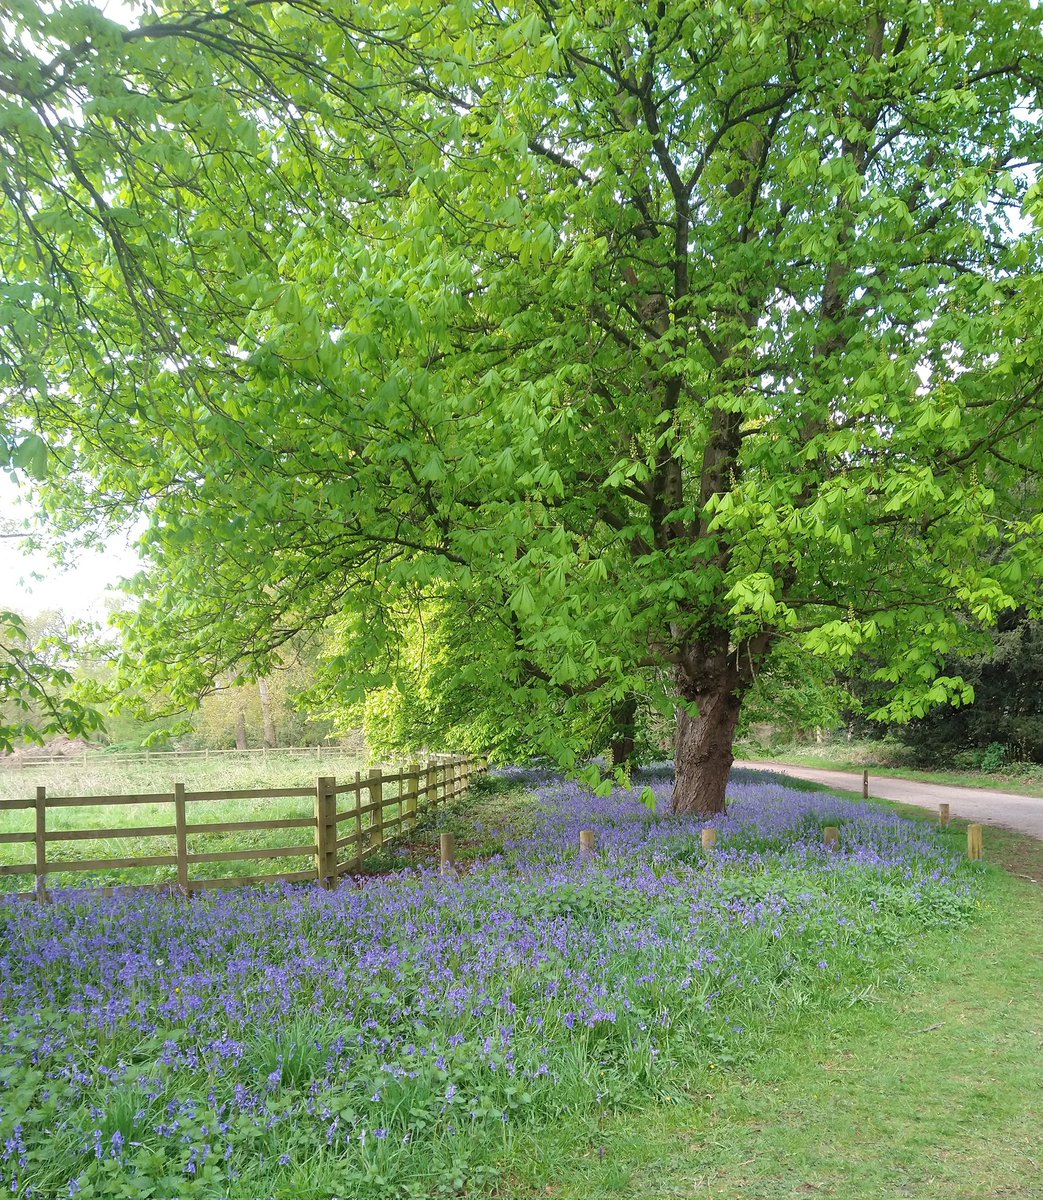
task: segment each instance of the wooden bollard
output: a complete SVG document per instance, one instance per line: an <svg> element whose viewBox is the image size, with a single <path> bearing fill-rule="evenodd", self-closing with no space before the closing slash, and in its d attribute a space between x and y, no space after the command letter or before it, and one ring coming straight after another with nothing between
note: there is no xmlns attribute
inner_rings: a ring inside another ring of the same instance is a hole
<svg viewBox="0 0 1043 1200"><path fill-rule="evenodd" d="M950 823L950 805L947 803L939 803L939 826L943 829L947 829Z"/></svg>
<svg viewBox="0 0 1043 1200"><path fill-rule="evenodd" d="M863 780L862 791L863 799L869 799L869 772L867 768L863 772Z"/></svg>
<svg viewBox="0 0 1043 1200"><path fill-rule="evenodd" d="M983 857L983 826L980 824L970 824L967 828L968 850L968 858L972 861L980 861Z"/></svg>
<svg viewBox="0 0 1043 1200"><path fill-rule="evenodd" d="M824 844L827 851L836 851L839 847L839 828L831 826L823 829Z"/></svg>
<svg viewBox="0 0 1043 1200"><path fill-rule="evenodd" d="M455 836L451 833L441 833L439 839L440 861L440 870L443 875L455 872Z"/></svg>
<svg viewBox="0 0 1043 1200"><path fill-rule="evenodd" d="M581 858L589 858L595 853L596 837L595 830L581 830L579 836L579 850Z"/></svg>
<svg viewBox="0 0 1043 1200"><path fill-rule="evenodd" d="M717 841L717 829L710 827L705 827L701 833L701 838L702 846L705 851L711 851L716 847Z"/></svg>

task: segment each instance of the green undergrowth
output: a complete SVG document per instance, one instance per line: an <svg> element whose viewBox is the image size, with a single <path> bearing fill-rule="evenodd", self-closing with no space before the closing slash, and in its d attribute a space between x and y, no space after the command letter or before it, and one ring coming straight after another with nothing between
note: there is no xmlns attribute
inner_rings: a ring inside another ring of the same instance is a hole
<svg viewBox="0 0 1043 1200"><path fill-rule="evenodd" d="M974 1200L1043 1197L1038 1111L1043 1080L1043 903L1038 887L994 867L986 869L977 921L954 930L940 930L906 947L894 974L857 1003L814 1012L792 1010L761 1037L757 1054L728 1072L705 1065L690 1078L690 1095L682 1101L514 1142L510 1149L511 1175L499 1194L514 1200L551 1196L564 1200L776 1199L821 1196L844 1200Z"/></svg>
<svg viewBox="0 0 1043 1200"><path fill-rule="evenodd" d="M543 850L537 803L524 785L482 779L467 802L425 818L408 839L382 852L385 867L432 866L440 832L453 831L463 852L462 906L444 902L443 882L431 876L366 881L344 911L369 911L377 917L360 953L407 937L424 952L378 977L342 942L331 941L319 908L279 901L279 920L271 928L262 905L242 912L257 927L234 937L234 954L264 960L264 979L278 976L283 955L322 949L312 988L332 987L271 1023L249 1023L234 1035L243 1042L240 1066L221 1069L225 996L220 975L197 969L169 977L164 937L177 947L178 931L147 932L156 996L134 991L146 1028L118 1017L80 1038L77 1013L55 992L50 1022L63 1046L53 1064L46 1119L58 1131L27 1160L46 1185L34 1197L79 1180L84 1200L431 1200L434 1197L967 1197L1035 1194L1018 1190L1033 1153L1033 1046L1039 1047L1039 954L1043 947L1038 890L994 865L942 868L935 835L908 840L922 848L892 864L823 858L816 811L774 834L767 825L727 834L713 863L713 919L693 937L691 893L672 881L675 865L707 865L697 836L664 837L631 879L606 853L600 869L579 874L571 863L515 876L483 873L482 861L504 852L509 862L512 842ZM507 955L478 991L497 996L501 987L513 1010L481 1002L460 1018L440 1011L444 975L466 990L506 922L517 923L518 946L535 930L567 927L581 936L539 964ZM10 1129L40 1120L39 1079L27 1079L16 1042L1 1079ZM592 963L614 992L612 1018L584 1022L582 1008L602 999L565 1000L547 981L582 989ZM350 1071L329 1075L330 1048L345 1033L317 1018L352 999ZM245 1110L220 1118L230 1125L228 1175L214 1133L215 1113L232 1104L240 1083L257 1089L260 1114ZM432 1014L414 1031L397 1007L411 995L429 994ZM989 855L1010 864L1026 851L1016 835L990 836ZM38 956L63 978L72 932ZM406 1043L433 1041L456 1048L434 1067ZM216 1142L212 1159L201 1158L187 1175L179 1137L196 1148ZM525 1070L509 1075L497 1038L510 1025L511 1057ZM281 950L258 938L260 928L293 933ZM1002 1149L1003 1165L996 1174L975 1138ZM63 1083L66 1055L83 1059L82 1077ZM963 825L937 836L944 848L959 851ZM201 1061L174 1066L181 1048L197 1046ZM327 1131L333 1116L353 1132L343 1143ZM95 932L74 941L89 967ZM634 941L643 936L666 949L650 958ZM727 835L754 854L728 859ZM224 927L197 925L221 948ZM689 971L694 945L710 954ZM926 823L925 813L886 805Z"/></svg>

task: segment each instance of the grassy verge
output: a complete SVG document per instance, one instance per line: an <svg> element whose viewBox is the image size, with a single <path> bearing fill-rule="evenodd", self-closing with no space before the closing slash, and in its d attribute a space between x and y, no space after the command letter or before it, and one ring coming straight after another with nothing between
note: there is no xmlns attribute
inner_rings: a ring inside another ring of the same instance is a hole
<svg viewBox="0 0 1043 1200"><path fill-rule="evenodd" d="M1043 784L1038 779L1026 778L1000 772L989 773L969 770L930 770L913 768L875 759L870 751L852 754L846 753L844 746L838 746L835 754L807 752L791 747L774 752L765 750L761 747L740 747L736 753L736 758L827 770L860 773L868 767L871 774L884 775L901 779L951 786L964 786L1017 794L1043 797Z"/></svg>
<svg viewBox="0 0 1043 1200"><path fill-rule="evenodd" d="M1043 890L1043 842L990 827L978 920L954 931L936 931L905 948L893 979L868 1002L814 1016L792 1011L742 1070L693 1076L691 1098L511 1147L515 1175L503 1195L581 1200L754 1197L758 1200L821 1196L845 1200L908 1197L924 1200L1037 1197L1043 1164L1039 1140L1038 1110L1043 1063ZM898 804L884 805L914 820L930 821L922 811ZM964 824L955 821L949 838L960 843Z"/></svg>
<svg viewBox="0 0 1043 1200"><path fill-rule="evenodd" d="M1043 911L1038 890L1009 878L992 882L986 919L956 939L936 940L915 965L916 987L907 994L876 1007L831 1015L829 1022L795 1022L778 1032L777 1047L751 1070L705 1082L696 1099L612 1122L588 1133L584 1144L534 1140L514 1161L532 1164L511 1194L572 1200L755 1197L759 1200L819 1195L854 1200L911 1196L920 1200L1039 1196L1040 993L1043 988Z"/></svg>

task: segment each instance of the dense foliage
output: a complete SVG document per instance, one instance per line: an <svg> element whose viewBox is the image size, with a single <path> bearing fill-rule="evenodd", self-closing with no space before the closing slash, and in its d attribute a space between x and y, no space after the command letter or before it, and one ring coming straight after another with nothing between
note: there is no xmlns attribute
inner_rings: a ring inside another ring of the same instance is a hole
<svg viewBox="0 0 1043 1200"><path fill-rule="evenodd" d="M72 652L67 639L57 633L34 640L23 616L10 611L0 611L0 752L12 750L17 743L25 741L41 742L50 734L88 734L100 729L102 722L97 710L81 702L72 691L73 678L69 658Z"/></svg>
<svg viewBox="0 0 1043 1200"><path fill-rule="evenodd" d="M99 523L146 515L148 568L128 630L127 677L197 693L244 659L262 675L288 637L343 614L354 635L329 670L348 695L393 677L400 621L437 597L476 611L474 642L455 660L481 670L488 711L561 715L532 725L532 745L570 764L587 741L589 708L644 693L677 714L678 808L720 808L742 701L780 639L841 662L868 647L888 690L878 713L903 721L967 691L940 667L974 622L1038 599L1043 311L1039 233L1043 32L1031 1L757 0L490 5L483 3L158 3L129 29L90 6L16 1L0 69L0 397L9 429L46 437L54 464L45 501L65 528L98 538ZM976 552L990 538L1006 545L998 562Z"/></svg>
<svg viewBox="0 0 1043 1200"><path fill-rule="evenodd" d="M668 816L671 780L652 775L660 812L653 816L627 791L599 799L549 776L538 780L536 822L524 833L516 802L511 826L471 834L500 844L501 853L460 880L410 872L337 890L240 890L187 903L174 897L83 899L66 893L50 905L0 902L0 1007L7 1029L0 1051L0 1182L16 1197L431 1197L483 1193L518 1129L615 1110L684 1086L695 1071L729 1066L769 1038L773 1017L857 1003L895 964L896 948L927 927L961 919L974 904L974 878L933 829L864 805L750 776L733 783L730 816L716 818L720 849L706 857L695 821ZM578 829L596 829L600 852L585 864L575 859ZM823 850L822 824L840 825L840 850Z"/></svg>
<svg viewBox="0 0 1043 1200"><path fill-rule="evenodd" d="M974 764L993 771L1008 761L1043 763L1043 624L1020 613L1010 613L1001 618L997 628L978 654L951 659L946 670L963 678L974 688L975 704L965 707L940 709L904 726L893 727L888 732L915 751L920 762L965 762L967 755L974 755Z"/></svg>

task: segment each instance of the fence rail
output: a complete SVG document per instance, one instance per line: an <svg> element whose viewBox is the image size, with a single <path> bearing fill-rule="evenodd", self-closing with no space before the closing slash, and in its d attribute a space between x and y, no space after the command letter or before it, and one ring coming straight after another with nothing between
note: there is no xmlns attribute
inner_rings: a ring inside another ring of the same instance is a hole
<svg viewBox="0 0 1043 1200"><path fill-rule="evenodd" d="M344 875L360 869L363 859L391 838L411 829L424 813L466 794L473 776L486 768L484 759L442 757L387 772L377 767L340 784L334 776L320 776L313 787L208 791L189 791L180 782L168 793L92 796L49 796L45 787L37 787L35 799L0 800L0 810L34 809L34 831L0 834L0 844L31 844L35 851L34 862L0 865L0 876L35 876L35 890L12 893L23 898L48 899L48 876L65 872L104 872L134 868L176 867L177 883L115 885L94 889L108 894L122 886L158 890L175 888L187 896L198 890L276 881L293 882L312 880L332 889ZM47 815L51 809L147 804L171 805L174 822L147 826L118 826L104 829L48 830ZM313 796L314 815L305 817L199 822L189 822L190 805L202 801L230 801ZM49 858L48 847L56 843L133 837L173 837L175 853L73 860ZM295 839L292 845L231 850L192 851L191 837L249 831L311 829L311 839ZM193 878L189 868L194 865L282 858L311 858L308 869L251 876ZM342 822L354 822L347 834L341 832Z"/></svg>

